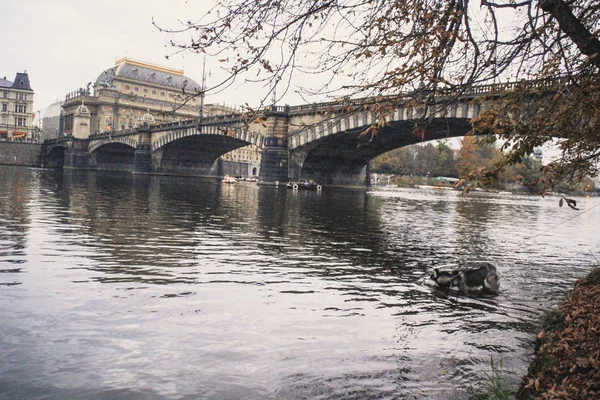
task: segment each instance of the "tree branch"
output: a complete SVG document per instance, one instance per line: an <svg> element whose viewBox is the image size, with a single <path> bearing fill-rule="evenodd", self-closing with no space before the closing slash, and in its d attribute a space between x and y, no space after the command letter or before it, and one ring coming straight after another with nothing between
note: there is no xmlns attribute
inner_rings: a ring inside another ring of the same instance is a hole
<svg viewBox="0 0 600 400"><path fill-rule="evenodd" d="M600 68L600 41L592 35L592 34L573 13L570 7L562 0L539 0L540 9L550 14L557 20L561 29L577 46L584 55L588 56L591 62Z"/></svg>

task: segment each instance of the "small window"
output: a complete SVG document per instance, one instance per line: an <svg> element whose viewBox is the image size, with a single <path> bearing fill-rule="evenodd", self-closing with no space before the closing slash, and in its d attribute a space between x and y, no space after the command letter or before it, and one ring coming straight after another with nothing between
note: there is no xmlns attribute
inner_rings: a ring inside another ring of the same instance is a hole
<svg viewBox="0 0 600 400"><path fill-rule="evenodd" d="M155 95L157 94L157 91L156 90L152 90L152 94Z"/></svg>
<svg viewBox="0 0 600 400"><path fill-rule="evenodd" d="M6 112L7 110L8 112L8 103L2 103L2 111Z"/></svg>
<svg viewBox="0 0 600 400"><path fill-rule="evenodd" d="M165 92L163 90L162 92L161 90L160 95L164 97L165 96Z"/></svg>
<svg viewBox="0 0 600 400"><path fill-rule="evenodd" d="M130 88L130 85L125 85L125 90L130 90L131 86Z"/></svg>
<svg viewBox="0 0 600 400"><path fill-rule="evenodd" d="M134 87L134 91L137 92L139 91L139 88L138 87Z"/></svg>
<svg viewBox="0 0 600 400"><path fill-rule="evenodd" d="M8 92L4 91L3 94L3 98L8 98Z"/></svg>
<svg viewBox="0 0 600 400"><path fill-rule="evenodd" d="M144 88L143 91L144 93L148 93L148 89L146 88Z"/></svg>

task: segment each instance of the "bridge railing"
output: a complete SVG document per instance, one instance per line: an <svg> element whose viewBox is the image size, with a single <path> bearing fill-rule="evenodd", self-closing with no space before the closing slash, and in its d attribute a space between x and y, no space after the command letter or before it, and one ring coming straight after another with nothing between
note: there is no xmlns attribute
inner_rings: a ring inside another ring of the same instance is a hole
<svg viewBox="0 0 600 400"><path fill-rule="evenodd" d="M150 130L155 131L183 129L198 126L199 122L199 119L192 119L190 120L184 120L152 125L147 126ZM219 125L241 122L243 117L239 114L225 114L215 116L205 117L200 121L200 125L204 126ZM112 136L111 137L129 135L134 134L139 132L140 126L122 130L97 132L90 135L90 139L95 139Z"/></svg>
<svg viewBox="0 0 600 400"><path fill-rule="evenodd" d="M462 97L467 98L475 96L483 96L493 94L500 95L520 88L525 89L546 89L560 87L564 86L572 82L571 78L561 76L556 78L517 81L500 83L484 84L471 86L464 89L453 89L443 90L439 93L439 97ZM369 102L378 102L382 99L370 98L363 99L351 99L346 102L342 102L336 101L280 107L286 109L291 114L298 114L314 112L322 112L341 109L348 106L365 104ZM388 96L389 99L399 103L412 101L424 92L418 90L408 93L402 93L396 96ZM262 111L267 112L271 109L267 107Z"/></svg>
<svg viewBox="0 0 600 400"><path fill-rule="evenodd" d="M450 89L446 91L442 91L437 95L441 98L450 97L468 98L476 96L499 95L519 88L530 89L545 89L564 86L571 82L569 78L563 76L549 79L525 80L511 82L477 85L469 87L463 90ZM365 98L361 99L351 99L346 102L335 101L289 106L278 106L272 105L252 111L253 114L284 113L294 115L310 113L317 113L343 109L348 106L357 106L382 100L375 98ZM202 119L195 119L148 126L152 131L173 130L201 125L202 126L211 126L246 122L249 114L238 113L203 117ZM119 131L95 133L89 137L95 139L109 136L128 135L138 132L139 127ZM415 97L424 93L417 91L387 97L397 103L414 101Z"/></svg>

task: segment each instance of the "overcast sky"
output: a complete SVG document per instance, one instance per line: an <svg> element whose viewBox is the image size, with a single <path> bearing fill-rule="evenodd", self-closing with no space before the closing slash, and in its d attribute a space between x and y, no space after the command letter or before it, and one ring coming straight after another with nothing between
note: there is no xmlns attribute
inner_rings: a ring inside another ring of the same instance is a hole
<svg viewBox="0 0 600 400"><path fill-rule="evenodd" d="M65 94L96 80L102 71L113 66L116 60L125 56L168 67L184 69L185 75L200 83L202 79L203 57L197 54L187 53L183 56L174 56L167 60L164 56L174 53L168 42L173 37L158 31L152 24L153 18L160 26L179 28L178 21L197 20L210 8L210 0L22 0L16 1L0 0L0 14L2 18L0 34L3 39L0 60L0 76L13 81L17 72L27 71L34 91L34 111L41 110L57 100L64 100ZM246 103L254 106L260 99L254 90L240 82L221 93L207 96L206 102L240 106ZM211 79L217 79L219 72L218 60L207 59L207 71L211 71ZM290 104L300 104L301 100L292 96L283 100ZM186 40L190 35L177 36L180 41Z"/></svg>

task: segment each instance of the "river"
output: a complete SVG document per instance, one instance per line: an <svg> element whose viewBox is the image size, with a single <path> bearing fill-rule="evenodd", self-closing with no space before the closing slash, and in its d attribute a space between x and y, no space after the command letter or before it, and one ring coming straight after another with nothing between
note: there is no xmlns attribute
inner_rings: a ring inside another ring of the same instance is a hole
<svg viewBox="0 0 600 400"><path fill-rule="evenodd" d="M299 191L241 183L230 185L192 178L33 169L0 165L0 399L465 399L480 386L491 361L502 362L507 387L515 390L532 357L532 342L538 315L556 305L599 257L600 197L576 198L580 211L558 206L558 198L482 193L461 194L450 190L429 189L375 188L366 192L345 190ZM495 263L502 278L499 295L466 295L438 290L428 278L434 268L446 268L477 259Z"/></svg>

